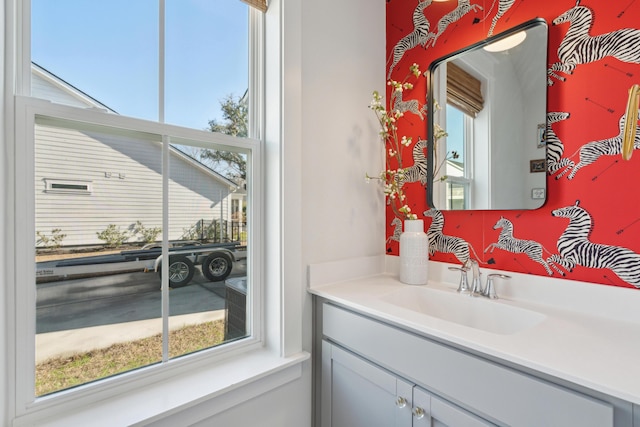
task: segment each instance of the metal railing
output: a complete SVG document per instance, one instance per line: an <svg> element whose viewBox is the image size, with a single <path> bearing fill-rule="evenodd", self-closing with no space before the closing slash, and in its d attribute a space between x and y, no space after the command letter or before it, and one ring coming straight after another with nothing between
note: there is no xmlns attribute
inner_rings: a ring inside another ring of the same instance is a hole
<svg viewBox="0 0 640 427"><path fill-rule="evenodd" d="M222 243L236 241L246 244L247 228L246 221L210 220L200 219L189 229L184 232L182 238L188 240L198 240L202 242L217 243Z"/></svg>

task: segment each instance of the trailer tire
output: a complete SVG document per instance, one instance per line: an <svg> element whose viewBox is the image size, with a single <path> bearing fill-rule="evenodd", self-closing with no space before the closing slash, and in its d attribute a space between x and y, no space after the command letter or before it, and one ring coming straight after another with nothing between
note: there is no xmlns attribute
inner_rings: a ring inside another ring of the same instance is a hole
<svg viewBox="0 0 640 427"><path fill-rule="evenodd" d="M175 288L186 286L192 279L195 272L195 268L193 262L185 256L181 255L169 256L169 283L170 287ZM162 271L162 266L160 265L159 271L161 277Z"/></svg>
<svg viewBox="0 0 640 427"><path fill-rule="evenodd" d="M215 252L210 254L209 254L202 264L202 273L207 279L213 282L217 282L225 280L230 275L233 266L231 257L227 254L220 252Z"/></svg>

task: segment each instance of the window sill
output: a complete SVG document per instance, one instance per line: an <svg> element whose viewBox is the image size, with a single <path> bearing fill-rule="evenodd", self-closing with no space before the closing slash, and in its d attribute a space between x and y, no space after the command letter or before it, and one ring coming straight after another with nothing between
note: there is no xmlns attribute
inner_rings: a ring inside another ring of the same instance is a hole
<svg viewBox="0 0 640 427"><path fill-rule="evenodd" d="M133 390L74 411L43 419L35 420L29 415L16 419L13 424L15 427L26 426L66 427L72 425L89 425L93 427L121 425L140 426L159 421L186 410L191 409L188 413L181 414L181 422L187 425L200 421L301 377L302 373L302 363L310 357L309 353L303 352L287 357L281 357L265 349L245 353L237 358L215 363L210 369L194 371L152 384L144 388Z"/></svg>

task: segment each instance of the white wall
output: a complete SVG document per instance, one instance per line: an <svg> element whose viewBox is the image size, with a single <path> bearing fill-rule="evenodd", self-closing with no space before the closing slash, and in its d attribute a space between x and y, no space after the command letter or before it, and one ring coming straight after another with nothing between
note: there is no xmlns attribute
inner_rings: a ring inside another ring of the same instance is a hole
<svg viewBox="0 0 640 427"><path fill-rule="evenodd" d="M375 89L384 94L386 86L385 20L386 4L385 0L329 0L320 2L303 0L302 97L302 228L302 268L310 264L383 254L385 249L385 207L382 189L376 182L366 183L364 174L377 175L384 169L384 152L375 115L368 107ZM303 323L304 348L311 349L311 297L305 296Z"/></svg>
<svg viewBox="0 0 640 427"><path fill-rule="evenodd" d="M493 209L497 206L525 206L528 194L523 192L522 183L528 174L528 168L523 168L524 159L523 148L523 130L525 118L521 100L524 99L513 68L506 66L507 60L503 63L495 63L493 68L487 75L492 76L495 87L491 98L490 137L491 143L491 198L490 205Z"/></svg>
<svg viewBox="0 0 640 427"><path fill-rule="evenodd" d="M310 425L311 403L310 397L311 384L310 375L304 375L302 379L287 384L268 393L259 396L251 400L231 408L215 416L192 425L189 427L302 427ZM157 427L180 427L183 417L177 416L158 423ZM306 366L311 365L306 362Z"/></svg>
<svg viewBox="0 0 640 427"><path fill-rule="evenodd" d="M384 160L374 113L368 108L373 90L385 91L385 0L330 0L321 2L303 1L303 46L302 77L303 112L302 116L303 132L302 149L303 265L384 253L384 202L381 189L374 183L367 184L364 177L366 172L376 175L383 170Z"/></svg>

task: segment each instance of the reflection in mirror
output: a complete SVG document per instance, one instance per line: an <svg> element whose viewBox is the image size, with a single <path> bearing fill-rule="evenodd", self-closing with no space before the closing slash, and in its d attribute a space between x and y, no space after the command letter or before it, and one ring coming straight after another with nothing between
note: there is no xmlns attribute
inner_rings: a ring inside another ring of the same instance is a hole
<svg viewBox="0 0 640 427"><path fill-rule="evenodd" d="M536 209L544 204L546 196L546 158L545 131L546 127L547 53L547 26L544 20L536 19L436 61L430 65L429 98L429 138L427 203L432 207L442 210L481 210Z"/></svg>

